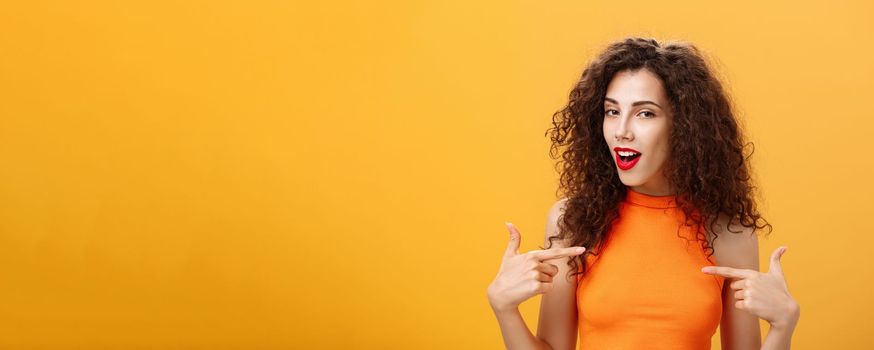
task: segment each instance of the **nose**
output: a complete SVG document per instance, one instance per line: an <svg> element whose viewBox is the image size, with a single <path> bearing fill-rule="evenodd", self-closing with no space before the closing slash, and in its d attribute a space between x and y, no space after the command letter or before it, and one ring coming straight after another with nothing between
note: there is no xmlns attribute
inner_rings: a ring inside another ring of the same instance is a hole
<svg viewBox="0 0 874 350"><path fill-rule="evenodd" d="M614 133L614 137L616 140L620 140L624 139L630 141L634 139L634 136L630 129L629 125L628 125L631 120L632 119L628 116L621 117L616 126Z"/></svg>

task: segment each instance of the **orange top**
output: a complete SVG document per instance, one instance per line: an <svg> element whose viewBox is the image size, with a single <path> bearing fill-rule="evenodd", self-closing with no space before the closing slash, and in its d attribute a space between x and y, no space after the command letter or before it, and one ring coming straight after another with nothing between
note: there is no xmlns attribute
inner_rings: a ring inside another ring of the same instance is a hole
<svg viewBox="0 0 874 350"><path fill-rule="evenodd" d="M620 218L615 221L599 255L588 255L586 259L587 273L578 279L577 298L580 350L603 349L607 350L630 349L710 349L711 340L721 319L722 309L721 293L724 277L706 274L700 270L703 266L714 265L713 257L707 257L700 240L696 240L693 227L682 225L684 214L676 205L675 196L651 196L628 189L626 197L620 205Z"/></svg>

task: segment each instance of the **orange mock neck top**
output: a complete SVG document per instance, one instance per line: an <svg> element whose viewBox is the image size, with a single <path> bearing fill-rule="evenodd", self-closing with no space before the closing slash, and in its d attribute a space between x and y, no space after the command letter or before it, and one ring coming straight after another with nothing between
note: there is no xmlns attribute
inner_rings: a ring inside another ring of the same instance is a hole
<svg viewBox="0 0 874 350"><path fill-rule="evenodd" d="M700 272L703 266L715 265L715 258L707 256L692 227L683 225L684 214L676 205L676 196L651 196L628 189L626 197L619 205L619 216L609 232L599 255L586 255L587 273L578 279L577 300L580 350L663 349L690 350L710 349L712 337L721 320L723 277Z"/></svg>

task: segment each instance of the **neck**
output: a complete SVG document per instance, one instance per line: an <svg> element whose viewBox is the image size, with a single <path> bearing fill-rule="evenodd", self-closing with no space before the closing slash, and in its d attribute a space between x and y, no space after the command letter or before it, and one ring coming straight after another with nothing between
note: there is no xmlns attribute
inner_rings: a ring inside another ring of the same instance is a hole
<svg viewBox="0 0 874 350"><path fill-rule="evenodd" d="M639 193L652 196L667 196L674 195L675 193L674 189L667 185L655 186L651 184L644 184L636 186L627 186L632 190Z"/></svg>

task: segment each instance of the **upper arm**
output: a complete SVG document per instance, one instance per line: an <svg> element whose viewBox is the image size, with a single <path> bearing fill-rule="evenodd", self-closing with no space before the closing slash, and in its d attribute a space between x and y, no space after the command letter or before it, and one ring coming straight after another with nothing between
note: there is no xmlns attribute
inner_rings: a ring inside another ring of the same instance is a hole
<svg viewBox="0 0 874 350"><path fill-rule="evenodd" d="M737 279L726 278L722 289L723 311L720 327L721 343L723 350L744 349L759 349L761 345L761 331L758 317L744 310L738 309L735 305L737 300L734 295L734 291L729 285ZM717 260L717 265L741 269L747 269L759 271L759 260L758 237L751 228L733 224L731 232L721 229L728 220L722 218L718 237L714 242L714 249L719 252ZM734 233L740 229L741 233Z"/></svg>
<svg viewBox="0 0 874 350"><path fill-rule="evenodd" d="M559 271L553 279L553 289L541 296L539 320L537 330L537 337L548 343L552 349L575 349L577 340L576 278L571 277L569 282L566 277L570 269L567 263L569 258L563 258L543 261L557 266ZM566 198L556 202L550 209L547 217L546 232L544 242L544 247L548 246L549 238L558 235L558 222L565 209ZM556 239L550 248L567 247L566 243Z"/></svg>

